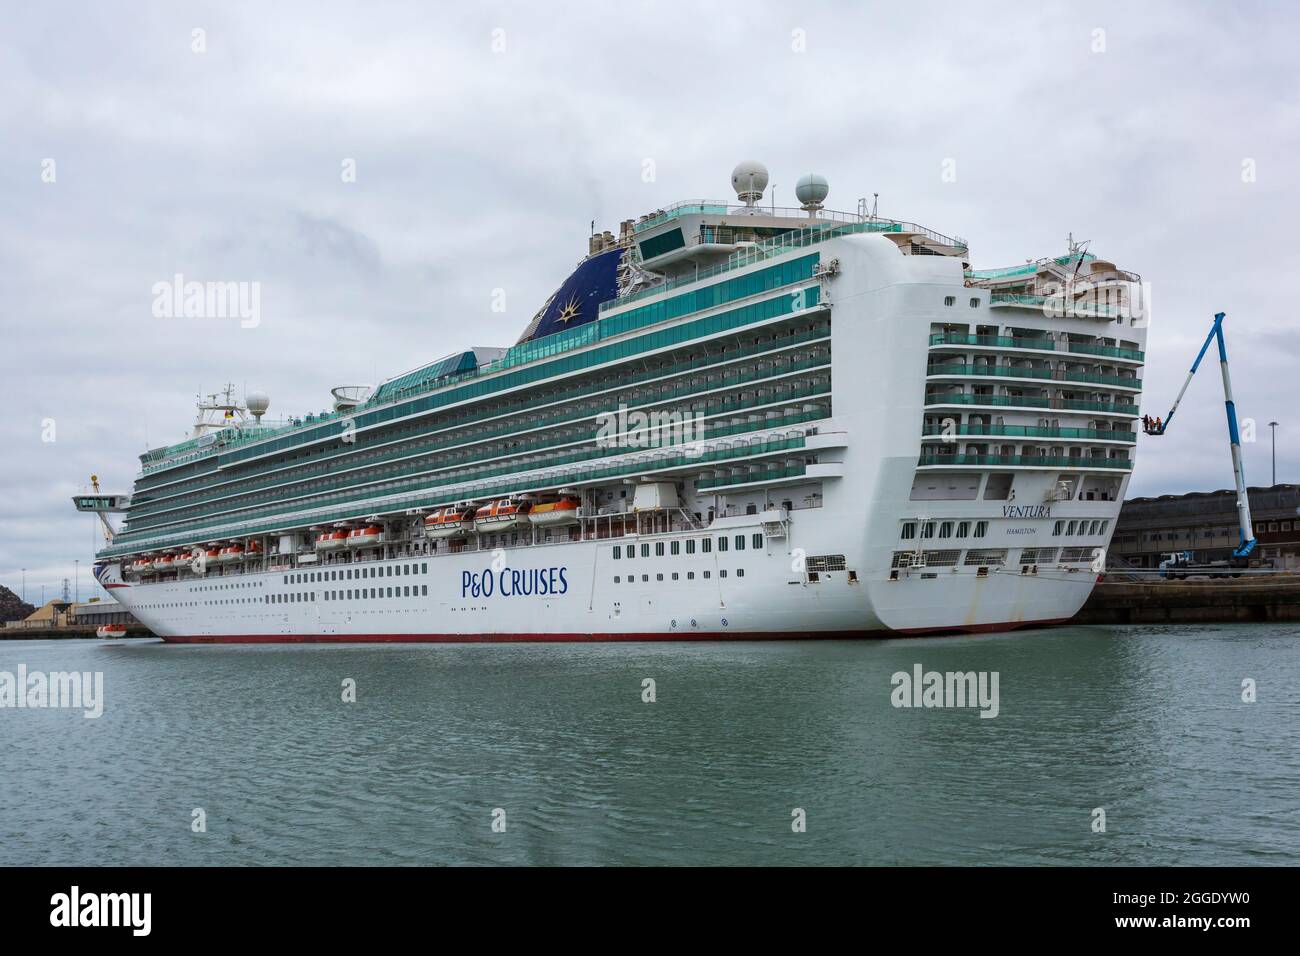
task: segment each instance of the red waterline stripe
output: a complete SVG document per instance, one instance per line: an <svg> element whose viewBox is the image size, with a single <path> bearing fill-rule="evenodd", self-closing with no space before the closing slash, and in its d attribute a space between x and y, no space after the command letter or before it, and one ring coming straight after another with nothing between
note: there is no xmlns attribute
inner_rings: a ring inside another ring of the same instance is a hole
<svg viewBox="0 0 1300 956"><path fill-rule="evenodd" d="M393 643L471 643L654 642L672 642L746 640L795 640L880 639L901 635L914 636L927 634L976 633L1004 631L1028 627L1043 627L1063 623L1069 619L1053 619L938 628L809 632L637 632L613 634L586 633L432 634L289 634L168 636L161 639L169 643L200 644Z"/></svg>

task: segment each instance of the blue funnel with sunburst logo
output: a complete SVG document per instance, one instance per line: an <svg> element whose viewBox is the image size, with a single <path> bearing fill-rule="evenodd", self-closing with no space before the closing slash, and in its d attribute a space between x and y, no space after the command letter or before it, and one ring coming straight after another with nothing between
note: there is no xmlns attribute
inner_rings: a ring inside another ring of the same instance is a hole
<svg viewBox="0 0 1300 956"><path fill-rule="evenodd" d="M589 257L582 262L551 297L529 326L518 342L523 343L590 323L598 319L600 303L616 298L618 291L618 269L624 249L614 248Z"/></svg>

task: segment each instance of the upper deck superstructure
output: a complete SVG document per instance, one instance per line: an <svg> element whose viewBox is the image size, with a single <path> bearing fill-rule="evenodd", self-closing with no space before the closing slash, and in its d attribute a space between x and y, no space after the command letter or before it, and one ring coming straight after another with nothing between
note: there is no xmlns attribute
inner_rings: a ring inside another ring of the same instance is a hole
<svg viewBox="0 0 1300 956"><path fill-rule="evenodd" d="M797 210L763 207L756 171L741 164L737 204L680 203L591 238L588 254L511 348L460 351L368 389L336 390L334 410L273 426L247 420L144 455L124 527L100 555L105 579L143 596L169 594L149 624L167 636L224 635L193 596L234 589L248 636L365 635L351 613L390 615L411 635L528 635L518 620L468 615L450 623L472 597L464 575L480 573L480 552L524 555L583 578L587 602L555 611L562 621L538 633L618 636L674 632L657 608L674 601L700 629L700 599L718 621L701 634L751 623L742 633L830 633L982 626L1069 617L1096 548L1104 545L1131 463L1144 326L1132 294L1134 276L1081 253L990 273L971 272L966 242L914 224L822 209L825 181L806 176ZM408 607L354 606L355 601L391 601L383 587L347 587L357 572L414 560L438 581ZM991 595L954 613L922 589L940 570ZM627 541L663 569L603 574ZM757 598L763 580L782 607L716 615L743 591ZM1006 602L982 582L1013 572L1043 586L1008 585ZM738 563L737 535L750 566L720 567L720 547ZM712 566L673 571L689 555ZM846 589L831 596L823 586L839 577Z"/></svg>

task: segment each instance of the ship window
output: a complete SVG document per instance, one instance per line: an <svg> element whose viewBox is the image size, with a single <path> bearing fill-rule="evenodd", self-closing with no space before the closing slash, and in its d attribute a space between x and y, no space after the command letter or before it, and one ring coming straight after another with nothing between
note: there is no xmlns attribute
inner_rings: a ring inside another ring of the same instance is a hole
<svg viewBox="0 0 1300 956"><path fill-rule="evenodd" d="M615 575L613 579L613 580L615 584L621 583L621 578L619 575Z"/></svg>
<svg viewBox="0 0 1300 956"><path fill-rule="evenodd" d="M663 542L659 542L655 544L655 552L656 556L664 556L665 552L665 546Z"/></svg>
<svg viewBox="0 0 1300 956"><path fill-rule="evenodd" d="M672 580L675 581L679 580L679 572L672 572Z"/></svg>
<svg viewBox="0 0 1300 956"><path fill-rule="evenodd" d="M724 536L720 536L717 541L717 548L719 552L724 552L728 550L728 539Z"/></svg>
<svg viewBox="0 0 1300 956"><path fill-rule="evenodd" d="M745 546L745 536L742 534L735 536L734 545L735 551L744 550Z"/></svg>
<svg viewBox="0 0 1300 956"><path fill-rule="evenodd" d="M403 597L410 597L410 586L403 586Z"/></svg>
<svg viewBox="0 0 1300 956"><path fill-rule="evenodd" d="M944 305L947 307L951 307L955 305L956 297L954 296L946 296L944 299Z"/></svg>
<svg viewBox="0 0 1300 956"><path fill-rule="evenodd" d="M617 545L613 549L613 559L620 559L622 556L622 547ZM615 578L616 582L619 579Z"/></svg>
<svg viewBox="0 0 1300 956"><path fill-rule="evenodd" d="M696 550L696 543L694 539L688 539L686 542L686 554L694 554Z"/></svg>
<svg viewBox="0 0 1300 956"><path fill-rule="evenodd" d="M421 573L426 574L428 573L428 567L427 562L421 562Z"/></svg>
<svg viewBox="0 0 1300 956"><path fill-rule="evenodd" d="M642 581L647 583L649 579L648 574L643 574L642 577Z"/></svg>
<svg viewBox="0 0 1300 956"><path fill-rule="evenodd" d="M1063 530L1064 524L1062 520L1055 521L1052 533L1053 536L1060 536Z"/></svg>
<svg viewBox="0 0 1300 956"><path fill-rule="evenodd" d="M902 530L901 537L904 539L911 539L916 537L916 526L915 522L905 522L902 526Z"/></svg>
<svg viewBox="0 0 1300 956"><path fill-rule="evenodd" d="M958 523L956 536L959 538L964 538L969 535L970 527L970 521L962 521Z"/></svg>
<svg viewBox="0 0 1300 956"><path fill-rule="evenodd" d="M763 537L761 532L752 534L752 547L757 550L763 549Z"/></svg>
<svg viewBox="0 0 1300 956"><path fill-rule="evenodd" d="M657 581L663 581L664 579L663 574L659 572L656 576Z"/></svg>
<svg viewBox="0 0 1300 956"><path fill-rule="evenodd" d="M695 576L695 571L687 571L687 580L694 580Z"/></svg>
<svg viewBox="0 0 1300 956"><path fill-rule="evenodd" d="M1066 535L1069 536L1075 535L1076 532L1077 522L1072 519L1068 524L1067 528Z"/></svg>
<svg viewBox="0 0 1300 956"><path fill-rule="evenodd" d="M421 596L427 596L428 590L428 585L421 585Z"/></svg>
<svg viewBox="0 0 1300 956"><path fill-rule="evenodd" d="M737 577L743 577L746 571L742 568L736 570Z"/></svg>
<svg viewBox="0 0 1300 956"><path fill-rule="evenodd" d="M940 524L939 533L939 538L948 538L952 536L954 528L954 523L950 521L945 521Z"/></svg>
<svg viewBox="0 0 1300 956"><path fill-rule="evenodd" d="M935 523L931 521L923 522L922 531L922 539L929 539L934 537L935 529Z"/></svg>
<svg viewBox="0 0 1300 956"><path fill-rule="evenodd" d="M641 544L641 557L649 557L649 544Z"/></svg>
<svg viewBox="0 0 1300 956"><path fill-rule="evenodd" d="M711 572L707 570L703 571L703 573L704 579L709 579L711 576Z"/></svg>
<svg viewBox="0 0 1300 956"><path fill-rule="evenodd" d="M969 304L971 308L977 308L980 303L980 299L977 297L973 297L969 300Z"/></svg>
<svg viewBox="0 0 1300 956"><path fill-rule="evenodd" d="M670 544L670 554L676 556L674 555L679 555L680 551L681 543L678 541L672 541Z"/></svg>
<svg viewBox="0 0 1300 956"><path fill-rule="evenodd" d="M988 521L977 521L974 530L974 537L978 538L982 538L986 536L988 525Z"/></svg>

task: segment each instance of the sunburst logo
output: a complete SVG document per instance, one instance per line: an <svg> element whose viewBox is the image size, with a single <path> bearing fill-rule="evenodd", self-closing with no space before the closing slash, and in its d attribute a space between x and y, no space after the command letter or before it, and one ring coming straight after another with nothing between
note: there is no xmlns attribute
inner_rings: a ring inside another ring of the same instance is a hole
<svg viewBox="0 0 1300 956"><path fill-rule="evenodd" d="M562 306L557 318L557 322L566 323L579 315L581 310L581 306L574 295L566 304Z"/></svg>

